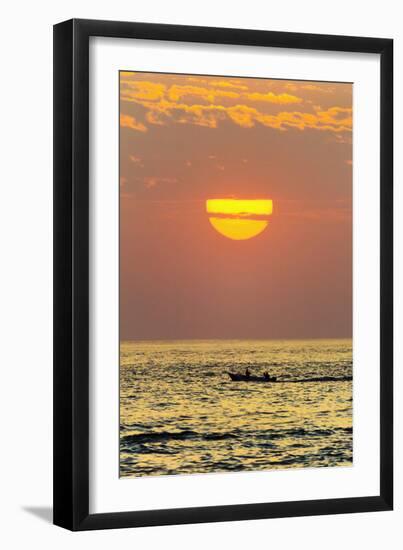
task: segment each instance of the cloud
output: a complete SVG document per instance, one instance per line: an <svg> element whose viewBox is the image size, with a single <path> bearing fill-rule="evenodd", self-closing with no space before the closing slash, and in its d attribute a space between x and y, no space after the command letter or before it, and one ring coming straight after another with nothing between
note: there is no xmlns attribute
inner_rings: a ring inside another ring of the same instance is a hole
<svg viewBox="0 0 403 550"><path fill-rule="evenodd" d="M144 80L124 80L120 79L120 99L123 101L136 101L140 100L149 101L157 101L163 98L165 95L167 87L163 84L159 84L158 82L151 82Z"/></svg>
<svg viewBox="0 0 403 550"><path fill-rule="evenodd" d="M133 163L138 165L142 167L143 166L143 162L142 158L136 156L131 154L130 156L129 154L129 158Z"/></svg>
<svg viewBox="0 0 403 550"><path fill-rule="evenodd" d="M337 143L342 144L352 145L352 137L351 133L349 134L336 134L334 135L334 139Z"/></svg>
<svg viewBox="0 0 403 550"><path fill-rule="evenodd" d="M177 101L187 96L200 97L206 101L214 103L217 98L239 98L239 93L233 91L221 90L216 90L197 86L185 85L172 85L168 90L168 99L172 101Z"/></svg>
<svg viewBox="0 0 403 550"><path fill-rule="evenodd" d="M146 177L142 180L146 188L150 189L159 185L169 183L177 183L177 178L161 177L152 176L150 177Z"/></svg>
<svg viewBox="0 0 403 550"><path fill-rule="evenodd" d="M334 87L330 86L326 86L322 85L320 86L312 84L305 84L301 86L301 89L306 90L313 91L321 93L330 93L334 91Z"/></svg>
<svg viewBox="0 0 403 550"><path fill-rule="evenodd" d="M227 114L230 119L235 123L240 126L246 128L252 128L255 124L255 117L257 112L254 108L243 105L237 105L227 109Z"/></svg>
<svg viewBox="0 0 403 550"><path fill-rule="evenodd" d="M295 111L291 112L281 112L275 115L258 114L257 119L261 124L275 128L284 129L288 127L300 129L298 130L312 129L335 132L351 132L352 128L352 118L351 114L352 110L348 108L332 107L326 110L322 110L311 113Z"/></svg>
<svg viewBox="0 0 403 550"><path fill-rule="evenodd" d="M222 80L223 81L216 80L218 81L212 81L208 83L212 86L213 86L225 88L231 88L241 90L248 90L248 86L236 83L234 83L230 81Z"/></svg>
<svg viewBox="0 0 403 550"><path fill-rule="evenodd" d="M276 104L280 104L280 105L284 104L299 103L303 102L302 98L286 93L276 94L272 92L265 93L256 92L244 94L247 99L254 101L261 101Z"/></svg>
<svg viewBox="0 0 403 550"><path fill-rule="evenodd" d="M338 141L343 142L346 134L352 131L352 108L333 106L325 109L318 105L304 104L305 110L282 110L278 113L278 108L291 104L299 104L303 102L302 98L288 93L260 92L247 93L237 91L185 84L181 85L176 84L168 85L146 81L138 81L122 78L121 100L135 103L144 108L145 123L149 125L186 124L215 128L224 121L229 121L242 128L252 128L258 124L283 131L292 128L303 130L308 129L328 131L341 136ZM148 126L129 115L121 115L121 126L145 132ZM232 83L225 81L212 81L221 83L223 88L231 87ZM276 112L270 112L270 105L277 106ZM224 102L218 102L219 98L229 100ZM253 101L253 106L246 102ZM305 84L311 88L315 85Z"/></svg>
<svg viewBox="0 0 403 550"><path fill-rule="evenodd" d="M283 213L282 215L294 219L317 221L322 223L326 223L351 222L352 212L351 206L344 208L339 208L315 209L307 210L296 213Z"/></svg>
<svg viewBox="0 0 403 550"><path fill-rule="evenodd" d="M120 96L123 101L133 101L140 100L155 101L163 98L167 87L163 84L147 81L137 81L121 79L120 84L121 87L120 92Z"/></svg>
<svg viewBox="0 0 403 550"><path fill-rule="evenodd" d="M326 111L322 110L317 110L316 114L325 125L327 123L332 125L337 124L342 127L351 129L352 125L352 108L344 108L335 106L327 109Z"/></svg>
<svg viewBox="0 0 403 550"><path fill-rule="evenodd" d="M334 86L327 85L322 83L321 85L316 84L296 82L288 82L284 84L285 88L291 91L306 90L321 93L331 93L335 90Z"/></svg>
<svg viewBox="0 0 403 550"><path fill-rule="evenodd" d="M239 82L239 80L230 79L225 81L223 76L221 80L211 80L211 77L205 76L207 77L195 76L186 76L186 82L190 82L199 85L203 85L211 87L220 88L232 89L237 90L248 90L248 86Z"/></svg>
<svg viewBox="0 0 403 550"><path fill-rule="evenodd" d="M146 132L147 128L143 123L139 122L132 116L124 114L120 114L120 127L125 127L138 131L142 132Z"/></svg>
<svg viewBox="0 0 403 550"><path fill-rule="evenodd" d="M210 86L198 86L186 84L182 85L174 84L170 86L153 82L145 81L137 81L121 79L121 100L124 101L136 102L140 100L149 101L158 101L163 99L176 102L188 97L198 97L209 103L215 103L217 99L237 99L242 98L252 101L260 101L279 105L293 103L301 103L304 99L287 93L276 94L272 92L265 93L255 92L252 93L240 91L234 91L234 89L243 90L248 90L247 86L238 86L225 81L221 82L218 89ZM219 88L234 88L229 90ZM219 81L215 81L217 86Z"/></svg>
<svg viewBox="0 0 403 550"><path fill-rule="evenodd" d="M193 124L216 129L219 118L225 119L225 115L226 107L219 105L209 105L197 104L189 105L185 103L180 103L164 100L156 103L139 101L138 103L147 109L146 118L149 123L159 125L165 125L170 122L174 122L182 124Z"/></svg>
<svg viewBox="0 0 403 550"><path fill-rule="evenodd" d="M326 110L321 109L312 113L296 111L284 111L274 114L268 114L260 111L256 108L241 104L230 106L225 106L216 104L208 105L189 105L182 103L170 102L165 100L157 103L141 103L144 107L148 108L147 119L151 124L166 124L173 122L184 124L188 123L215 129L220 121L229 120L242 128L252 128L258 123L264 126L282 130L289 128L295 128L300 130L311 129L334 132L351 132L352 126L352 109L334 106Z"/></svg>
<svg viewBox="0 0 403 550"><path fill-rule="evenodd" d="M132 197L136 196L137 192L145 188L148 189L152 189L157 187L161 185L178 183L179 179L172 177L150 176L144 177L130 177L130 179L126 177L120 177L120 188L121 196L128 197Z"/></svg>
<svg viewBox="0 0 403 550"><path fill-rule="evenodd" d="M352 211L352 201L350 197L345 199L323 200L306 202L297 200L287 201L283 201L279 200L277 205L279 210L281 210L281 216L286 219L295 221L308 219L313 221L315 220L323 223L328 222L340 222L351 221Z"/></svg>
<svg viewBox="0 0 403 550"><path fill-rule="evenodd" d="M135 102L140 100L147 101L157 101L161 100L178 101L186 97L198 97L209 103L214 103L217 98L222 98L235 99L239 97L239 93L234 91L217 89L213 89L208 87L189 85L180 85L174 84L170 86L153 82L143 81L121 80L121 91L120 96L122 101Z"/></svg>
<svg viewBox="0 0 403 550"><path fill-rule="evenodd" d="M125 78L130 78L134 75L137 75L138 73L134 71L120 71L120 79L121 81L127 79Z"/></svg>

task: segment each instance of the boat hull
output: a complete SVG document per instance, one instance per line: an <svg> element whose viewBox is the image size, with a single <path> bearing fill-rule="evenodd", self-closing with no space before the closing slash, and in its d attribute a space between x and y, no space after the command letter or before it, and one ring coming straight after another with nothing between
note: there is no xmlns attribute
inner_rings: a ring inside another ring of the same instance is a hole
<svg viewBox="0 0 403 550"><path fill-rule="evenodd" d="M241 374L228 372L228 374L233 382L234 381L240 382L238 381L247 382L259 382L266 383L275 382L277 378L273 377L269 377L269 378L258 376L253 376L251 375L249 376Z"/></svg>

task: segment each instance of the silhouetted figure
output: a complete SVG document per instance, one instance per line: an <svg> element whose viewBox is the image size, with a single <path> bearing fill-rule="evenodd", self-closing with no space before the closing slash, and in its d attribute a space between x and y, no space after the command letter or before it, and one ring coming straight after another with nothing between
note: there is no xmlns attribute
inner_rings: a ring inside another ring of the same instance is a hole
<svg viewBox="0 0 403 550"><path fill-rule="evenodd" d="M248 366L245 371L245 375L248 379L250 376L250 372Z"/></svg>
<svg viewBox="0 0 403 550"><path fill-rule="evenodd" d="M263 374L264 378L267 380L269 380L270 379L270 375L269 375L268 371L265 371Z"/></svg>

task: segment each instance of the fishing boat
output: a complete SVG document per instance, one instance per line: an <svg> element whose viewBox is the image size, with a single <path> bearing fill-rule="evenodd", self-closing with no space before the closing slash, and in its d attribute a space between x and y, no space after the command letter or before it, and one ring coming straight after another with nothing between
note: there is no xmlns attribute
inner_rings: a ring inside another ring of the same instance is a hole
<svg viewBox="0 0 403 550"><path fill-rule="evenodd" d="M263 376L246 375L246 374L227 372L230 377L232 381L255 382L264 382L268 383L277 381L277 378L269 375Z"/></svg>

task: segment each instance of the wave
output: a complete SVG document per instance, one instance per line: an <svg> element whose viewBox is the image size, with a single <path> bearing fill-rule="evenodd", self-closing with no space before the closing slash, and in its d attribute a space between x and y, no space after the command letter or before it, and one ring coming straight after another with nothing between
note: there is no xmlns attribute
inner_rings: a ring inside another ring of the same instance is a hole
<svg viewBox="0 0 403 550"><path fill-rule="evenodd" d="M352 427L341 428L339 427L331 429L323 429L319 428L309 429L300 428L251 432L219 432L203 433L191 430L185 430L177 432L164 431L158 432L140 433L123 436L121 438L121 443L129 445L137 444L141 445L149 443L163 443L169 441L181 441L194 440L215 441L231 439L246 439L253 438L261 441L275 439L309 437L317 437L330 436L336 432L341 432L352 433Z"/></svg>
<svg viewBox="0 0 403 550"><path fill-rule="evenodd" d="M294 438L309 437L327 437L339 432L352 433L352 427L338 427L330 429L320 428L307 429L303 428L294 428L282 430L274 430L268 433L262 436L271 439Z"/></svg>
<svg viewBox="0 0 403 550"><path fill-rule="evenodd" d="M121 438L122 443L134 444L138 443L138 444L158 442L162 442L170 440L174 440L178 441L199 439L208 440L222 440L232 438L236 436L236 434L215 432L209 433L202 433L191 430L185 430L178 432L173 432L165 431L159 432L141 433L128 435Z"/></svg>
<svg viewBox="0 0 403 550"><path fill-rule="evenodd" d="M276 381L280 382L292 383L307 382L333 382L348 381L352 381L352 376L332 377L334 376L324 376L320 377L315 377L302 379L292 380L282 380L280 379Z"/></svg>

